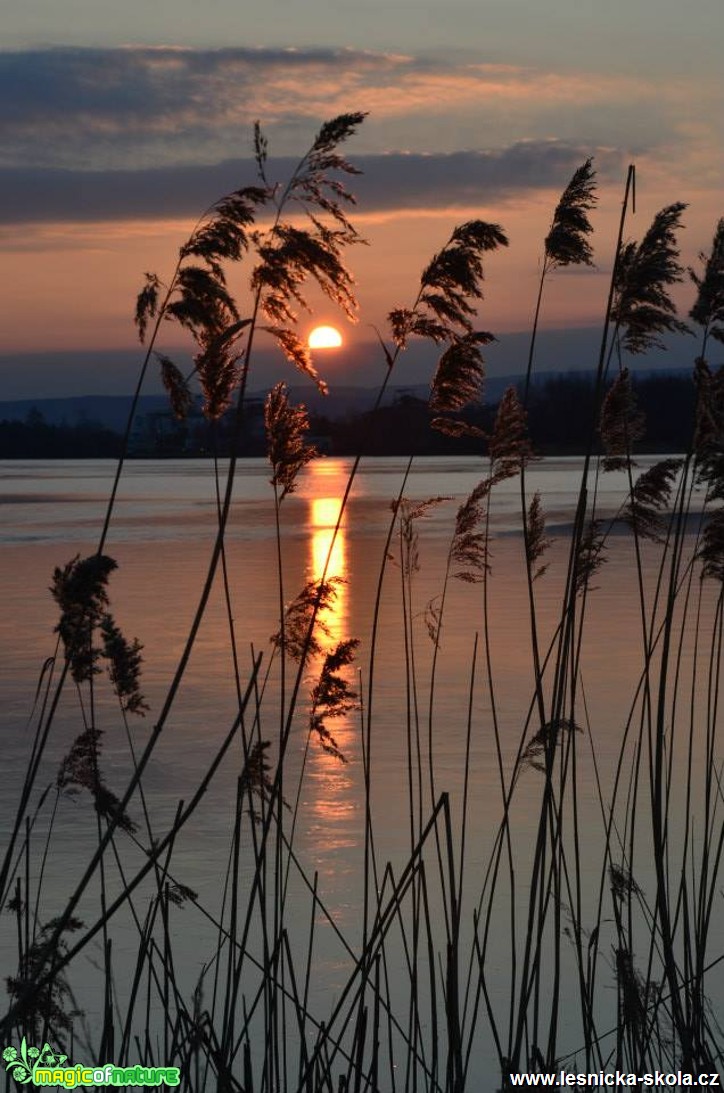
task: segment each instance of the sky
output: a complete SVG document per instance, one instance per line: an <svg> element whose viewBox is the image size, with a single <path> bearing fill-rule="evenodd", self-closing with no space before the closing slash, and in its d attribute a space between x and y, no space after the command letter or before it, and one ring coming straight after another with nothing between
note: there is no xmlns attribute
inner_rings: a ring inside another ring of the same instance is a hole
<svg viewBox="0 0 724 1093"><path fill-rule="evenodd" d="M604 308L627 164L637 163L637 205L625 235L640 239L658 209L677 200L687 202L681 257L689 265L707 248L724 207L722 142L724 7L720 0L545 0L153 0L4 0L0 72L0 398L51 395L131 390L137 342L131 316L145 270L169 276L180 247L202 210L229 189L255 182L251 130L258 118L269 141L270 174L283 181L324 120L344 111L368 111L367 119L344 150L363 173L352 181L358 200L352 220L369 243L349 254L359 299L359 323L353 326L312 293L318 314L301 317L302 334L316 321L338 324L355 361L376 327L385 333L387 312L414 299L421 270L459 222L476 217L501 223L510 238L508 250L489 256L479 325L503 337L530 327L543 241L558 197L577 165L593 155L599 186L593 271L559 273L548 286L542 323L550 329L595 327ZM104 354L127 353L128 371L103 370ZM231 275L243 309L248 268ZM160 348L173 352L182 342L169 325ZM683 311L691 305L690 285L677 292ZM76 352L83 367L63 368ZM280 360L278 377L294 379Z"/></svg>

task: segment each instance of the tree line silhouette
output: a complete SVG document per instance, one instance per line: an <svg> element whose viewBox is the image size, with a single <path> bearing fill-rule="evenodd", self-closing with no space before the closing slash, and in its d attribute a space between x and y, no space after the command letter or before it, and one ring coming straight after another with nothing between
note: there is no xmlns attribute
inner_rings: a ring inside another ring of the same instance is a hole
<svg viewBox="0 0 724 1093"><path fill-rule="evenodd" d="M432 428L433 415L426 400L402 391L391 404L379 407L375 412L349 413L340 418L315 412L309 413L311 432L323 454L350 455L362 450L371 455L479 455L486 445L479 435L453 437ZM593 385L589 375L555 374L532 384L528 394L528 423L533 446L541 454L576 454L585 450L593 413ZM51 424L34 408L23 421L0 421L0 459L116 458L120 450L121 434L99 423L88 420L72 424ZM631 378L636 399L647 425L638 447L650 452L685 450L690 433L695 397L691 375L654 373ZM177 422L170 413L152 417L168 417L166 429L146 428L144 446L133 454L145 457L201 457L215 451L228 455L231 442L231 427L225 416L213 423L202 420ZM258 418L262 408L250 407L246 435L242 438L240 455L264 456L265 442ZM471 406L461 415L465 423L487 436L491 432L498 403L479 403Z"/></svg>

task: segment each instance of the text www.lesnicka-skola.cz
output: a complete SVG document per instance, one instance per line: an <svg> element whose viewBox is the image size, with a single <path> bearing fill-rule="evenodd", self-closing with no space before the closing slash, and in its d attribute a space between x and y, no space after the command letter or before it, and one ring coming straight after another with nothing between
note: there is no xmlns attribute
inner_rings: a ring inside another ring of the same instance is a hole
<svg viewBox="0 0 724 1093"><path fill-rule="evenodd" d="M579 1073L562 1071L548 1074L522 1072L509 1074L509 1083L511 1087L533 1087L537 1086L561 1088L576 1087L602 1088L631 1087L682 1089L693 1088L721 1088L720 1074L714 1073L691 1074L680 1071L673 1072L657 1071L640 1075L616 1070L611 1072L600 1072Z"/></svg>

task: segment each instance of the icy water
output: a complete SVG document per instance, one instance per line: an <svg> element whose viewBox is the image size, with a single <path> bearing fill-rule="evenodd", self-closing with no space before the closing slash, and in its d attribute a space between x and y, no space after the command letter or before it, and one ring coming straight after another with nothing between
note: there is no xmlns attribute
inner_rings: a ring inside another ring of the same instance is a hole
<svg viewBox="0 0 724 1093"><path fill-rule="evenodd" d="M314 664L303 674L297 719L290 740L284 797L299 806L293 837L300 872L290 871L288 913L292 931L307 932L313 908L308 886L315 875L324 912L317 908L312 1004L321 1020L345 984L350 962L345 943L357 948L362 928L365 799L361 725L370 717L371 813L377 869L389 861L398 876L410 853L411 839L441 791L449 793L455 830L459 830L465 793L464 893L470 927L502 813L500 762L509 770L522 739L533 693L528 601L524 573L517 479L497 486L491 506L491 546L485 647L482 585L450 581L433 686L433 647L426 628L426 607L439 604L455 509L485 473L484 462L471 459L418 459L405 480L406 460L378 459L362 465L331 554L329 548L351 462L327 457L311 465L281 508L283 601L322 574L343 578L327 622L327 644L352 636L360 639L356 669L349 675L364 707L329 725L348 762L343 764L305 737ZM110 462L0 463L0 567L3 783L0 831L9 832L32 742L31 713L43 662L54 653L57 610L48 591L54 567L95 552L114 467ZM131 719L130 735L139 754L167 691L198 602L215 534L216 504L212 467L204 461L128 463L106 549L119 565L110 582L111 610L124 632L144 645L143 689L150 708L145 720ZM581 733L577 735L578 815L584 892L598 891L605 811L642 667L640 610L631 537L617 528L588 601L582 655ZM235 718L237 703L226 607L218 579L180 689L142 782L154 835L166 832L181 800L189 801ZM260 732L273 759L280 729L280 680L269 639L278 626L280 604L273 500L263 460L239 464L225 554L242 686L255 654L263 654ZM175 880L192 888L212 917L221 913L241 755L235 741L192 818L176 840L169 870ZM528 469L527 496L540 491L551 540L547 571L535 585L540 647L544 654L559 624L569 533L582 468L578 459L546 459ZM61 910L95 848L97 833L92 808L82 796L60 799L41 892L41 922ZM407 629L399 536L393 533L385 571L371 695L371 626L393 503L402 494L413 502L437 499L417 522L419 567L412 577ZM107 681L98 677L95 722L104 729L104 773L111 788L121 791L132 768L125 731ZM178 914L177 971L193 985L216 952L218 936L198 908L188 903ZM55 778L59 763L83 725L78 695L67 686L46 749L36 795ZM541 775L531 766L520 777L512 820L524 867L536 830ZM627 492L623 474L601 478L596 506L602 519L614 515ZM510 953L503 943L493 947L487 970L491 981L501 983L500 1007L503 1024ZM94 997L93 960L100 960L97 942L91 958L84 957L78 987L91 1020L100 1000ZM134 950L135 928L126 908L111 931L117 960ZM470 1073L491 1073L492 1045L483 1015ZM37 867L48 826L48 804L32 834L31 860ZM711 629L714 592L703 595L699 632ZM0 938L11 968L14 923L6 918ZM142 851L126 845L121 856L128 873L143 862ZM241 881L252 876L248 845L241 853ZM122 887L113 865L108 865L111 891ZM145 916L144 886L138 890L136 914ZM693 637L682 648L682 664L691 658ZM142 820L137 798L131 812Z"/></svg>

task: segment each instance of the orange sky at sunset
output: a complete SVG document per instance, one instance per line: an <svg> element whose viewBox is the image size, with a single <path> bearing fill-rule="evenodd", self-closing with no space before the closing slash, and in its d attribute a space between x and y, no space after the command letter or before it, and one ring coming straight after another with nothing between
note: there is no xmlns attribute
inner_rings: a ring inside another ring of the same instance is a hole
<svg viewBox="0 0 724 1093"><path fill-rule="evenodd" d="M372 324L384 333L387 312L414 299L420 272L457 222L477 217L501 223L511 246L489 257L479 326L497 335L527 329L532 312L542 243L557 199L576 166L592 155L599 179L594 271L558 274L549 285L543 321L548 328L596 326L604 306L626 166L638 164L637 210L626 235L640 238L657 209L678 200L688 202L681 251L687 265L706 249L722 212L720 124L723 82L712 41L724 26L721 4L695 0L684 12L671 0L641 0L636 7L551 0L544 21L532 0L451 1L444 12L426 4L429 30L408 17L409 0L386 4L384 28L345 2L330 12L321 0L310 0L302 17L288 6L251 4L257 18L240 21L234 4L222 0L199 22L189 0L161 0L154 11L134 0L122 12L105 13L85 0L74 0L62 21L49 0L10 4L6 47L0 51L0 147L0 247L4 289L0 299L0 362L10 368L17 355L134 349L137 344L131 313L146 269L168 276L180 246L203 209L229 189L255 182L250 127L258 117L269 140L269 174L283 182L323 120L338 112L362 109L371 113L344 151L365 174L350 181L360 200L351 217L370 245L351 249L347 259L357 281L360 323L354 328L324 300L319 315L300 317L304 337L315 322L337 325L348 348L375 341ZM244 266L231 277L243 310ZM101 368L88 376L88 391L102 392ZM171 328L161 348L172 351L182 343ZM677 292L685 310L692 294L685 285Z"/></svg>
<svg viewBox="0 0 724 1093"><path fill-rule="evenodd" d="M122 348L136 344L131 312L145 268L165 275L192 224L177 220L45 225L34 227L22 246L5 253L14 271L0 299L4 352L29 350ZM353 216L370 245L349 252L349 265L354 272L360 305L358 325L353 326L324 299L310 291L310 300L319 311L314 318L301 314L301 325L306 329L316 321L333 323L344 331L345 342L372 341L369 323L384 329L386 313L393 307L404 306L414 298L420 273L436 248L443 245L455 224L474 216L500 221L510 237L510 247L490 257L486 269L486 299L480 306L481 324L498 334L525 328L536 298L539 251L558 194L547 191L524 203L501 202L495 207L428 209ZM607 186L593 219L597 230L597 270L566 273L550 281L545 315L548 324L582 326L597 322L605 302L620 199L620 188ZM715 223L715 204L702 195L710 209L708 221L701 213L684 238L693 262L697 251L707 246L708 222ZM635 223L645 229L652 214L667 200L664 194L647 194L643 177ZM232 282L243 293L243 267L232 275ZM690 295L689 285L678 290L684 307ZM170 344L179 344L176 329L169 330Z"/></svg>

